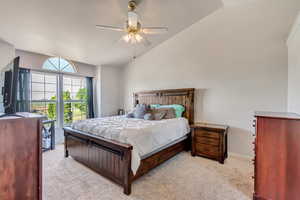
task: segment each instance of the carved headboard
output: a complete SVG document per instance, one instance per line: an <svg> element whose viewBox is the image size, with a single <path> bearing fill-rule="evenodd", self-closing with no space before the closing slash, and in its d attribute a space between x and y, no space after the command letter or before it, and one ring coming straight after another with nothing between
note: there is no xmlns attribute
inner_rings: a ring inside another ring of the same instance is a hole
<svg viewBox="0 0 300 200"><path fill-rule="evenodd" d="M185 107L185 111L183 114L184 117L188 119L191 125L194 121L194 93L195 89L193 88L189 88L185 89L177 89L159 90L145 91L134 93L134 106L137 104L159 104L163 105L174 104L179 104L184 106Z"/></svg>

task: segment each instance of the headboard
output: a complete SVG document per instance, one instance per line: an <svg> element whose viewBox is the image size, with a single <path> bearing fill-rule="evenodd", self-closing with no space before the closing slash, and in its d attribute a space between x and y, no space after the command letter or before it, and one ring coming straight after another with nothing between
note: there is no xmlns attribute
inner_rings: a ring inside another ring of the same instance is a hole
<svg viewBox="0 0 300 200"><path fill-rule="evenodd" d="M179 104L184 106L185 107L185 111L183 114L184 117L188 119L191 125L194 121L194 93L195 89L193 88L189 88L185 89L177 89L159 90L145 91L134 93L134 106L137 104L159 104L163 105L174 104Z"/></svg>

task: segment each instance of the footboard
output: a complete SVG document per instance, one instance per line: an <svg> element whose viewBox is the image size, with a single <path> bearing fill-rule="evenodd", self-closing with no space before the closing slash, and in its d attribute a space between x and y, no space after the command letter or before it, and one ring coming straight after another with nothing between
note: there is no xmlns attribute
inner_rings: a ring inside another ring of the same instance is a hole
<svg viewBox="0 0 300 200"><path fill-rule="evenodd" d="M132 147L133 146L116 142L102 138L100 139L95 136L92 136L89 134L68 128L64 128L65 140L65 156L68 157L69 155L73 157L72 158L114 182L124 187L124 193L128 195L131 193L131 155Z"/></svg>

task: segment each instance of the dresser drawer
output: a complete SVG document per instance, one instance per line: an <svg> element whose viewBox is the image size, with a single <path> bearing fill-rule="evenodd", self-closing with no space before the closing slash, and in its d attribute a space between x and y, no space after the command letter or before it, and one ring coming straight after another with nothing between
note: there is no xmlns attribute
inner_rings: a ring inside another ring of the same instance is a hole
<svg viewBox="0 0 300 200"><path fill-rule="evenodd" d="M216 158L218 157L220 153L219 152L219 148L215 146L204 144L197 143L195 146L196 153L199 154L211 157Z"/></svg>
<svg viewBox="0 0 300 200"><path fill-rule="evenodd" d="M211 145L213 146L217 146L218 147L220 143L220 140L216 138L210 137L196 136L195 138L195 142L197 143Z"/></svg>
<svg viewBox="0 0 300 200"><path fill-rule="evenodd" d="M201 130L197 129L195 131L195 136L198 137L203 137L214 138L218 140L220 139L220 134L215 132L205 130Z"/></svg>

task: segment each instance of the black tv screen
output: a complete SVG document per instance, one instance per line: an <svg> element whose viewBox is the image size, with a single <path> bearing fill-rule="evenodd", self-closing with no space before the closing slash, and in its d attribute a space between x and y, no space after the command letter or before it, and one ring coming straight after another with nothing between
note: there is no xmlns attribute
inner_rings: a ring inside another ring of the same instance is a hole
<svg viewBox="0 0 300 200"><path fill-rule="evenodd" d="M1 94L2 98L2 102L5 114L12 114L16 113L17 92L18 83L19 63L20 58L18 57L14 59L14 60L1 70L1 78L2 84L1 82L2 88Z"/></svg>

